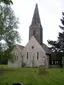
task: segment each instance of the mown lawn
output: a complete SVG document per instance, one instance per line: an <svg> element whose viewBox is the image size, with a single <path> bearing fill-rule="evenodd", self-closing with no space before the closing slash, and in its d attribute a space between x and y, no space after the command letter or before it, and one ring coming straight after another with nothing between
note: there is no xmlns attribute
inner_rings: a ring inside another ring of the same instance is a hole
<svg viewBox="0 0 64 85"><path fill-rule="evenodd" d="M38 68L8 68L6 65L4 68L4 75L0 75L0 85L12 85L12 84L17 82L21 82L25 85L64 85L64 68L62 73L60 68L51 68L47 69L48 71L46 74L40 75L38 71Z"/></svg>

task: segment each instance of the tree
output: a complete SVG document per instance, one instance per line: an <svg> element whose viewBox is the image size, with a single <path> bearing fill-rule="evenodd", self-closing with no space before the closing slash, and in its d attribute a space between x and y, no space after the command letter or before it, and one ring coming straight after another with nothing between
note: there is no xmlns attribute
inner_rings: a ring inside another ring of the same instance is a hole
<svg viewBox="0 0 64 85"><path fill-rule="evenodd" d="M3 4L5 5L0 4L0 54L1 56L0 57L1 61L3 57L3 60L9 60L7 59L11 58L11 52L13 49L16 43L16 42L20 42L20 39L18 31L17 32L18 26L18 20L15 16L13 10L12 10L10 5ZM6 43L1 43L4 41Z"/></svg>
<svg viewBox="0 0 64 85"><path fill-rule="evenodd" d="M0 0L0 4L2 2L8 5L13 4L12 0Z"/></svg>
<svg viewBox="0 0 64 85"><path fill-rule="evenodd" d="M53 50L51 51L60 52L64 52L64 12L62 12L62 19L61 20L62 26L58 26L61 28L62 32L59 32L58 38L57 41L48 40L48 43L52 46L49 48Z"/></svg>
<svg viewBox="0 0 64 85"><path fill-rule="evenodd" d="M62 26L58 26L61 28L62 32L59 32L58 38L57 41L49 40L48 39L48 43L52 46L49 48L53 51L51 52L55 52L56 56L60 56L61 58L62 63L61 64L60 66L62 67L62 65L64 62L64 12L62 12L62 19L61 20Z"/></svg>

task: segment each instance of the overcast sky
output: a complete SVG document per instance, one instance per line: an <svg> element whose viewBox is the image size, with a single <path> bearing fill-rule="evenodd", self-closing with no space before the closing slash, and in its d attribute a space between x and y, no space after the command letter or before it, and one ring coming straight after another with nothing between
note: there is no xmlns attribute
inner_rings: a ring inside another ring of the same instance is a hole
<svg viewBox="0 0 64 85"><path fill-rule="evenodd" d="M62 16L62 11L64 11L63 7L64 9L64 3L63 5L64 0L13 0L14 5L12 7L15 13L16 17L20 18L19 19L20 24L19 25L19 30L18 30L22 40L21 43L21 44L25 46L27 43L29 39L29 27L31 23L35 7L36 3L38 4L39 11L41 22L43 29L43 41L46 45L47 44L47 40L50 40L48 39L52 40L56 40L58 35L58 33L60 30L59 25L61 24L60 19Z"/></svg>

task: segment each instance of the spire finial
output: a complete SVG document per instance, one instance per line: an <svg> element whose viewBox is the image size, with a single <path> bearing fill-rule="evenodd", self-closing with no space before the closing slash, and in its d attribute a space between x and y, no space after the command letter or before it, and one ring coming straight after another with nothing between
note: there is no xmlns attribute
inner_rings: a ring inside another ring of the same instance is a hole
<svg viewBox="0 0 64 85"><path fill-rule="evenodd" d="M38 8L38 4L36 2L36 4L33 17L31 25L41 24L40 21L39 13Z"/></svg>

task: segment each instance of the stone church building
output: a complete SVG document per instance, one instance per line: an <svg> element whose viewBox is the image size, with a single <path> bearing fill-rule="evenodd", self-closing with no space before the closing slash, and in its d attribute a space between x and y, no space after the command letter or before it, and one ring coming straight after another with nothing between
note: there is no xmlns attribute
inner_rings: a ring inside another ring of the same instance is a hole
<svg viewBox="0 0 64 85"><path fill-rule="evenodd" d="M29 41L25 47L17 45L16 46L13 50L13 52L11 53L15 54L14 58L14 62L8 61L8 66L11 67L23 67L21 66L25 65L25 67L39 67L41 65L45 65L43 66L49 67L50 63L50 58L51 54L49 49L48 48L43 42L43 29L41 23L38 9L38 5L36 4L33 16L31 24L29 28Z"/></svg>
<svg viewBox="0 0 64 85"><path fill-rule="evenodd" d="M33 16L31 24L29 28L29 41L25 47L24 47L17 45L16 46L13 51L12 53L15 54L14 58L14 62L8 61L8 66L11 67L22 67L22 64L25 64L26 67L39 67L41 65L45 65L47 68L49 65L49 57L50 53L48 48L43 42L43 29L41 23L38 9L38 5L36 4Z"/></svg>

